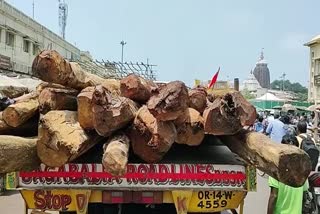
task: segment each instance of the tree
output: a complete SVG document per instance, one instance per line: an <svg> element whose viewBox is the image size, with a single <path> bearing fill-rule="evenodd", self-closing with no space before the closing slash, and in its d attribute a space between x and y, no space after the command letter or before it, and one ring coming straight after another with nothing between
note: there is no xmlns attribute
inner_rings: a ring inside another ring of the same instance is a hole
<svg viewBox="0 0 320 214"><path fill-rule="evenodd" d="M271 84L271 89L280 90L281 90L284 88L285 91L290 91L295 93L297 98L300 100L304 101L307 100L308 95L308 90L307 88L303 86L299 83L298 82L292 83L288 80L283 81L281 80L274 80Z"/></svg>

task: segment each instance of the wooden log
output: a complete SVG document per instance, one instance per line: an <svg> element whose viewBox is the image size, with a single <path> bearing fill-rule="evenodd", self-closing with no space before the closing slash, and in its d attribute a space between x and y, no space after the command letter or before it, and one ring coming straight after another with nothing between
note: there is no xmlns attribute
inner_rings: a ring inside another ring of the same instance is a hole
<svg viewBox="0 0 320 214"><path fill-rule="evenodd" d="M151 97L147 104L149 110L152 115L159 120L165 121L174 120L178 118L188 107L189 101L188 90L184 83L180 81L174 81L169 83L164 86L160 87L159 93L152 96Z"/></svg>
<svg viewBox="0 0 320 214"><path fill-rule="evenodd" d="M307 154L298 148L294 146L281 144L273 142L270 138L260 133L252 132L241 130L238 134L231 136L220 136L221 141L229 147L231 151L235 153L248 163L254 166L281 182L294 187L302 186L308 177L311 170L311 163Z"/></svg>
<svg viewBox="0 0 320 214"><path fill-rule="evenodd" d="M32 69L33 74L38 77L42 80L48 82L59 84L76 89L80 90L89 86L93 86L103 84L106 80L93 74L87 72L78 64L74 62L70 62L64 59L57 51L51 50L44 50L40 54L36 56L33 62ZM104 84L108 86L108 83Z"/></svg>
<svg viewBox="0 0 320 214"><path fill-rule="evenodd" d="M83 130L77 120L77 112L71 111L50 111L40 119L39 132L39 139L37 143L37 149L38 155L42 162L47 165L53 167L59 167L66 163L71 161L78 157L84 153L97 143L101 142L102 138L95 133L88 133Z"/></svg>
<svg viewBox="0 0 320 214"><path fill-rule="evenodd" d="M50 87L43 89L40 94L38 99L39 101L39 109L40 113L45 114L50 111L53 110L77 110L77 99L76 97L78 93L78 91L73 89L69 89L49 88Z"/></svg>
<svg viewBox="0 0 320 214"><path fill-rule="evenodd" d="M17 101L16 103L9 106L3 111L3 119L8 125L13 127L17 127L21 125L37 114L39 106L38 97L36 93L31 96L20 99L18 103ZM30 95L26 95L24 96L28 96Z"/></svg>
<svg viewBox="0 0 320 214"><path fill-rule="evenodd" d="M151 81L149 80L145 80L145 79L134 74L131 74L121 80L120 83L121 96L123 96L135 101L139 103L143 103L144 104L148 101L151 96L153 91L157 89L157 85Z"/></svg>
<svg viewBox="0 0 320 214"><path fill-rule="evenodd" d="M48 88L61 89L71 89L73 88L69 88L62 85L48 82L42 82L36 87L36 91L39 95L44 89Z"/></svg>
<svg viewBox="0 0 320 214"><path fill-rule="evenodd" d="M189 93L189 107L194 109L201 113L201 115L207 106L207 93L205 88L201 87L199 87L189 90L188 95Z"/></svg>
<svg viewBox="0 0 320 214"><path fill-rule="evenodd" d="M90 130L94 129L93 120L92 100L94 89L94 87L88 87L84 89L83 89L77 97L78 107L78 120L80 124L83 129Z"/></svg>
<svg viewBox="0 0 320 214"><path fill-rule="evenodd" d="M19 102L26 101L31 99L35 99L38 98L39 93L35 92L31 92L31 93L24 94L20 96L13 99L16 103Z"/></svg>
<svg viewBox="0 0 320 214"><path fill-rule="evenodd" d="M129 153L129 138L125 135L121 133L122 134L117 134L111 137L106 144L104 144L103 148L104 152L102 160L102 163L107 172L115 176L121 176L125 174L126 173Z"/></svg>
<svg viewBox="0 0 320 214"><path fill-rule="evenodd" d="M18 171L27 171L37 169L40 165L40 161L37 155L36 145L37 145L37 138L25 138L14 136L4 135L0 135L0 173L6 173Z"/></svg>
<svg viewBox="0 0 320 214"><path fill-rule="evenodd" d="M4 74L3 76L1 71L0 78L1 79L0 86L0 97L6 97L11 98L11 99L22 95L29 92L29 91L28 87L27 87L14 78L11 78L5 75Z"/></svg>
<svg viewBox="0 0 320 214"><path fill-rule="evenodd" d="M255 107L251 104L242 96L240 92L234 91L228 92L228 90L225 94L219 95L214 99L213 103L208 106L205 110L203 114L204 120L204 126L205 132L210 134L217 135L231 135L236 133L241 130L243 126L248 126L253 124L256 118L256 112Z"/></svg>
<svg viewBox="0 0 320 214"><path fill-rule="evenodd" d="M171 121L162 121L158 120L151 114L146 106L142 106L138 111L133 123L126 132L131 142L132 148L134 153L143 160L149 163L154 163L160 161L163 157L168 151L171 147L175 140L177 135L174 125Z"/></svg>
<svg viewBox="0 0 320 214"><path fill-rule="evenodd" d="M93 124L95 129L99 135L104 136L110 136L113 132L125 127L133 120L138 109L135 103L131 100L127 98L117 96L112 94L102 86L97 86L94 91L92 100L93 120Z"/></svg>
<svg viewBox="0 0 320 214"><path fill-rule="evenodd" d="M38 115L36 115L28 120L28 121L24 123L17 127L12 127L10 126L4 121L2 116L3 112L0 112L0 135L10 135L26 137L37 136L38 130L38 122L39 118Z"/></svg>
<svg viewBox="0 0 320 214"><path fill-rule="evenodd" d="M176 143L181 144L185 144L191 146L196 146L201 144L205 136L203 122L203 118L199 112L194 109L190 108L188 108L179 118L174 121L173 121L175 125L177 132L177 137L175 141Z"/></svg>

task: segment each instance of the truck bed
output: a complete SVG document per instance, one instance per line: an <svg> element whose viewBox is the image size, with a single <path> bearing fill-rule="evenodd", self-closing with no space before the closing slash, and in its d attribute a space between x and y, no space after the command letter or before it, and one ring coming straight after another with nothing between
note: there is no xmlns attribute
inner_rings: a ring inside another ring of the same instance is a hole
<svg viewBox="0 0 320 214"><path fill-rule="evenodd" d="M194 164L211 164L234 165L241 165L245 166L245 163L236 155L230 151L228 147L223 144L217 137L207 134L203 142L200 146L195 146L193 147L185 145L173 144L172 148L169 151L165 156L159 163L168 164L166 163L181 164L187 164L185 163ZM102 148L103 145L96 145L96 146L77 159L72 162L76 163L101 163L103 149ZM130 151L129 159L129 163L146 163L137 157Z"/></svg>

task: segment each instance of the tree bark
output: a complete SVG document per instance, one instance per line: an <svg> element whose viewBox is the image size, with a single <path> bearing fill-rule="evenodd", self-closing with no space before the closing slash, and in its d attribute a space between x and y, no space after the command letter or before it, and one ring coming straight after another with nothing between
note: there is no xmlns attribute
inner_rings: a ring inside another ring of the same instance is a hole
<svg viewBox="0 0 320 214"><path fill-rule="evenodd" d="M39 94L40 93L35 92L31 92L31 93L24 94L20 96L13 99L16 103L29 100L32 99L37 99Z"/></svg>
<svg viewBox="0 0 320 214"><path fill-rule="evenodd" d="M76 97L78 93L78 91L73 89L66 89L50 88L46 88L41 91L41 92L39 96L39 109L40 113L45 114L50 111L53 110L77 110L77 101Z"/></svg>
<svg viewBox="0 0 320 214"><path fill-rule="evenodd" d="M86 133L81 127L77 120L77 112L71 111L50 111L40 119L39 134L39 138L37 146L38 155L42 162L47 165L53 167L59 167L66 163L71 161L78 157L84 153L92 147L103 139L95 133Z"/></svg>
<svg viewBox="0 0 320 214"><path fill-rule="evenodd" d="M61 89L65 89L74 90L76 89L69 88L62 85L53 83L46 82L42 82L36 87L36 91L39 95L44 89L48 88Z"/></svg>
<svg viewBox="0 0 320 214"><path fill-rule="evenodd" d="M21 125L37 114L39 106L38 98L37 94L33 94L32 96L26 95L14 104L11 105L6 108L3 112L3 119L8 125L13 127L17 127Z"/></svg>
<svg viewBox="0 0 320 214"><path fill-rule="evenodd" d="M125 127L127 125L134 119L137 108L136 104L131 100L127 98L117 96L112 94L102 86L97 86L94 91L92 100L93 120L94 127L98 134L102 136L110 136L113 132Z"/></svg>
<svg viewBox="0 0 320 214"><path fill-rule="evenodd" d="M104 146L104 152L103 156L102 163L107 172L115 176L121 176L125 174L126 173L129 153L129 138L125 135L123 133L112 136Z"/></svg>
<svg viewBox="0 0 320 214"><path fill-rule="evenodd" d="M175 141L176 143L181 144L185 144L191 146L196 146L201 144L205 136L203 122L203 118L199 112L194 109L190 108L188 108L179 118L174 121L173 121L175 125L177 132L177 137Z"/></svg>
<svg viewBox="0 0 320 214"><path fill-rule="evenodd" d="M93 86L101 84L104 82L104 79L92 74L85 71L76 63L65 60L57 51L51 50L45 50L40 53L33 61L32 70L33 74L38 77L42 80L48 82L64 85L64 86L74 88L80 90L89 86Z"/></svg>
<svg viewBox="0 0 320 214"><path fill-rule="evenodd" d="M83 129L89 130L93 130L94 128L93 121L92 100L94 89L94 87L88 87L84 89L83 89L79 95L77 96L78 108L78 119L80 124Z"/></svg>
<svg viewBox="0 0 320 214"><path fill-rule="evenodd" d="M146 106L144 106L139 109L132 125L128 128L127 133L129 138L131 142L132 148L134 153L143 160L149 163L154 163L160 161L163 157L168 151L171 147L175 140L177 135L174 125L171 121L159 121L151 114Z"/></svg>
<svg viewBox="0 0 320 214"><path fill-rule="evenodd" d="M164 121L175 120L188 108L189 100L188 92L187 88L183 82L179 81L173 81L160 88L158 94L151 96L151 97L147 104L149 110L152 115L159 120Z"/></svg>
<svg viewBox="0 0 320 214"><path fill-rule="evenodd" d="M205 132L210 134L217 135L232 135L236 133L241 130L243 126L248 126L253 124L256 118L256 112L255 107L248 102L241 94L241 93L236 91L232 91L221 95L217 95L212 104L209 105L205 110L203 114L204 120L204 126Z"/></svg>
<svg viewBox="0 0 320 214"><path fill-rule="evenodd" d="M152 91L157 89L157 85L151 81L149 80L145 80L145 79L134 74L131 74L121 80L120 83L121 96L123 96L133 100L139 103L145 104L148 101L152 94Z"/></svg>
<svg viewBox="0 0 320 214"><path fill-rule="evenodd" d="M28 87L24 86L24 85L19 83L18 81L14 79L1 74L0 76L1 80L0 89L0 97L7 97L12 99L14 98L22 95L29 92L29 91Z"/></svg>
<svg viewBox="0 0 320 214"><path fill-rule="evenodd" d="M18 171L27 171L37 169L40 165L40 161L37 155L36 145L37 139L35 138L25 138L13 136L5 135L0 135L0 173L6 173Z"/></svg>
<svg viewBox="0 0 320 214"><path fill-rule="evenodd" d="M21 136L26 137L37 136L38 130L38 123L39 117L36 115L28 120L28 121L24 123L17 127L12 127L7 124L3 119L2 114L4 113L0 112L0 135L10 135Z"/></svg>
<svg viewBox="0 0 320 214"><path fill-rule="evenodd" d="M311 170L311 163L307 154L295 146L287 145L272 142L270 138L260 133L246 131L242 129L238 134L231 136L220 136L221 141L229 147L231 151L235 153L248 163L253 165L274 178L283 183L295 187L302 186L307 178Z"/></svg>
<svg viewBox="0 0 320 214"><path fill-rule="evenodd" d="M202 114L207 106L207 93L205 89L205 88L198 87L190 90L189 89L188 95L189 93L189 107L194 109L201 113Z"/></svg>

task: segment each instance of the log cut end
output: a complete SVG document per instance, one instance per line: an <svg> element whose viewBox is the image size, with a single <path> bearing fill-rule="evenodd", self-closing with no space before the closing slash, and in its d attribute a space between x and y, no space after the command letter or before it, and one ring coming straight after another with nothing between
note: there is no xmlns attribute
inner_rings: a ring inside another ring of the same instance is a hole
<svg viewBox="0 0 320 214"><path fill-rule="evenodd" d="M189 107L194 109L201 113L201 115L207 106L207 93L205 88L201 87L199 87L189 90Z"/></svg>
<svg viewBox="0 0 320 214"><path fill-rule="evenodd" d="M159 120L164 121L168 121L177 119L188 107L189 101L189 97L187 88L183 82L179 81L173 81L159 88L159 93L152 96L149 100L147 104L149 110L152 115Z"/></svg>
<svg viewBox="0 0 320 214"><path fill-rule="evenodd" d="M240 92L232 91L234 92L228 92L225 94L216 96L212 104L210 104L205 110L203 114L204 120L205 121L204 126L205 132L210 134L217 135L232 135L236 133L241 130L243 126L248 125L252 125L256 118L256 111L254 107L248 101L244 99Z"/></svg>
<svg viewBox="0 0 320 214"><path fill-rule="evenodd" d="M129 153L129 139L126 135L122 134L112 136L109 140L104 146L104 152L103 156L102 163L107 172L115 176L121 176L125 174L126 173Z"/></svg>
<svg viewBox="0 0 320 214"><path fill-rule="evenodd" d="M3 112L3 119L9 126L16 127L20 126L36 114L39 106L39 103L37 99L33 98L32 99L20 101L7 107Z"/></svg>
<svg viewBox="0 0 320 214"><path fill-rule="evenodd" d="M152 90L154 90L157 88L156 84L155 84L151 81L146 80L134 74L131 74L121 80L120 83L121 96L123 96L133 100L140 103L144 103L148 101L152 93Z"/></svg>
<svg viewBox="0 0 320 214"><path fill-rule="evenodd" d="M176 120L174 122L177 132L177 139L174 141L179 144L185 144L191 146L197 146L201 144L205 136L203 122L204 124L203 118L199 112L194 109L190 108L188 108L183 115L182 115Z"/></svg>
<svg viewBox="0 0 320 214"><path fill-rule="evenodd" d="M39 96L39 109L40 113L45 114L50 111L53 110L77 110L77 103L76 96L78 93L78 91L73 89L66 89L50 88L46 88L41 91L41 92Z"/></svg>
<svg viewBox="0 0 320 214"><path fill-rule="evenodd" d="M168 151L171 147L175 140L177 135L176 130L173 123L169 121L159 121L151 114L146 106L140 108L134 121L130 128L127 131L128 136L130 139L133 150L134 153L143 160L149 163L154 163L160 161L163 157Z"/></svg>
<svg viewBox="0 0 320 214"><path fill-rule="evenodd" d="M71 68L69 62L63 59L63 58L57 51L53 50L45 50L36 56L33 62L32 67L32 73L36 76L45 81L59 84L66 85L68 79L64 79L60 78L65 76L67 78L68 76L71 72Z"/></svg>
<svg viewBox="0 0 320 214"><path fill-rule="evenodd" d="M95 129L99 135L107 137L115 131L125 127L127 125L134 119L137 109L137 105L131 100L127 98L116 96L118 95L113 95L107 90L101 86L97 86L93 94L92 102L93 108L92 106L93 114L93 124Z"/></svg>

